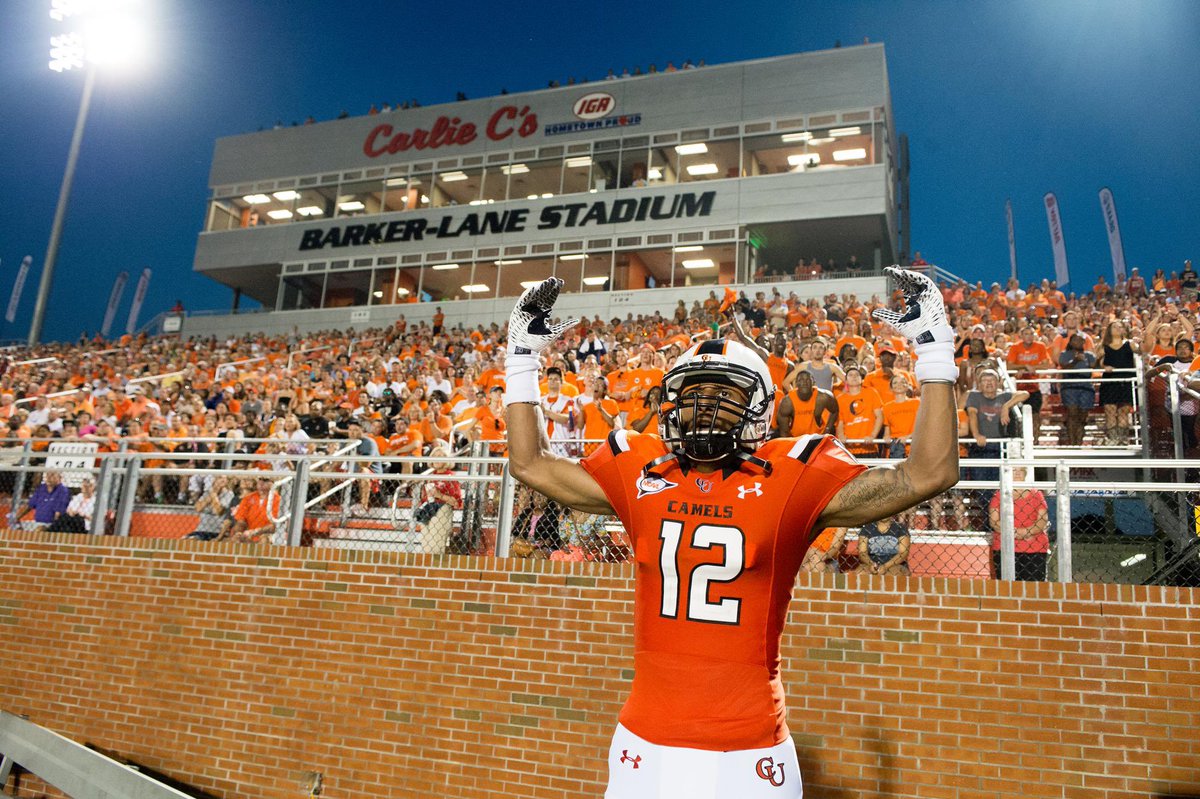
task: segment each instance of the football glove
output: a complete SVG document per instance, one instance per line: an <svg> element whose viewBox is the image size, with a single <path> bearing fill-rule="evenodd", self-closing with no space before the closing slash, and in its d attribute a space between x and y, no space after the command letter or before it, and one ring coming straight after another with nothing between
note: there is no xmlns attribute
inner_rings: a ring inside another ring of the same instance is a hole
<svg viewBox="0 0 1200 799"><path fill-rule="evenodd" d="M913 343L917 361L914 371L919 382L955 382L960 374L954 358L954 332L948 322L941 293L933 280L921 273L896 267L888 267L884 270L893 278L904 296L905 310L901 313L888 309L875 309L875 318L892 326Z"/></svg>
<svg viewBox="0 0 1200 799"><path fill-rule="evenodd" d="M527 355L540 353L564 332L578 324L579 320L575 319L555 324L548 324L549 317L564 280L552 277L526 290L520 297L510 316L508 328L508 340L507 351L509 355Z"/></svg>
<svg viewBox="0 0 1200 799"><path fill-rule="evenodd" d="M528 289L520 296L510 316L508 328L507 356L505 364L506 382L505 405L516 403L537 403L541 400L538 380L540 363L539 355L567 330L577 325L579 320L574 319L554 324L549 323L550 315L564 280L552 277Z"/></svg>

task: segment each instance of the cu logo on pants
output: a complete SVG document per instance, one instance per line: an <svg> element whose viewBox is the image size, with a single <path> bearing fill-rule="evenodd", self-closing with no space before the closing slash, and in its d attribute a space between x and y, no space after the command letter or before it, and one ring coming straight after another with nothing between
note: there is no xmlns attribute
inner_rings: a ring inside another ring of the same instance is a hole
<svg viewBox="0 0 1200 799"><path fill-rule="evenodd" d="M757 762L756 769L757 776L761 779L768 781L773 787L781 787L785 781L784 764L776 765L772 757L764 757ZM778 774L778 781L776 781L776 774Z"/></svg>

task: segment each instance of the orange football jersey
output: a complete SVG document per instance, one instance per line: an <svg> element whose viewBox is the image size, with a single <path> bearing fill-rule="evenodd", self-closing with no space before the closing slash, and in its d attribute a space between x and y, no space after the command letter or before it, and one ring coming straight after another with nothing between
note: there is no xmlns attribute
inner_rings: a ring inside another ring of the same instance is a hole
<svg viewBox="0 0 1200 799"><path fill-rule="evenodd" d="M596 479L625 526L635 553L635 675L630 695L620 715L620 722L637 736L661 745L721 751L771 747L788 737L778 648L795 577L814 533L813 523L837 491L865 469L835 438L821 435L776 439L764 444L753 454L772 465L770 473L744 462L739 469L702 474L671 460L645 473L645 466L668 451L658 436L618 430L581 464Z"/></svg>

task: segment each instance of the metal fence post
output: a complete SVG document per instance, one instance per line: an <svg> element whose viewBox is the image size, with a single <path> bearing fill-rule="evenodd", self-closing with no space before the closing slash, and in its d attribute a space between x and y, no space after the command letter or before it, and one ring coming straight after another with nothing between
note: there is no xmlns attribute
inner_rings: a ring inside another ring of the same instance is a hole
<svg viewBox="0 0 1200 799"><path fill-rule="evenodd" d="M287 546L301 547L305 504L306 505L310 463L308 457L303 457L298 460L290 494L291 504L287 521L286 536Z"/></svg>
<svg viewBox="0 0 1200 799"><path fill-rule="evenodd" d="M512 511L514 495L514 481L510 473L507 460L502 468L500 486L500 499L497 523L496 557L509 557L512 531Z"/></svg>
<svg viewBox="0 0 1200 799"><path fill-rule="evenodd" d="M1008 462L1003 462L1000 467L999 477L1000 487L1000 501L999 505L1000 525L1000 558L1001 570L1000 579L1015 580L1015 545L1014 502L1012 467Z"/></svg>
<svg viewBox="0 0 1200 799"><path fill-rule="evenodd" d="M23 513L22 506L24 502L24 493L27 476L27 467L29 466L30 454L32 450L32 441L27 439L24 443L21 457L18 465L19 469L15 480L9 517L10 525L16 525L17 521Z"/></svg>
<svg viewBox="0 0 1200 799"><path fill-rule="evenodd" d="M134 456L127 458L125 469L125 478L114 524L113 534L122 537L129 537L133 509L136 499L138 488L138 474L140 467L140 459Z"/></svg>
<svg viewBox="0 0 1200 799"><path fill-rule="evenodd" d="M1065 583L1073 582L1071 497L1070 490L1070 468L1060 460L1055 466L1056 488L1057 564L1058 581Z"/></svg>
<svg viewBox="0 0 1200 799"><path fill-rule="evenodd" d="M1031 406L1023 403L1021 406L1022 422L1023 457L1032 457L1033 449L1035 444L1033 424L1033 412Z"/></svg>
<svg viewBox="0 0 1200 799"><path fill-rule="evenodd" d="M92 522L92 535L103 536L106 531L109 498L113 481L113 464L116 459L115 455L100 459Z"/></svg>
<svg viewBox="0 0 1200 799"><path fill-rule="evenodd" d="M1171 373L1169 377L1169 405L1173 431L1174 458L1182 460L1184 455L1182 432L1182 422L1180 416L1179 374Z"/></svg>
<svg viewBox="0 0 1200 799"><path fill-rule="evenodd" d="M1139 406L1137 410L1140 424L1138 428L1143 458L1152 457L1150 435L1150 419L1148 403L1148 382L1145 376L1144 362L1140 355L1136 355L1136 367L1135 380L1137 387L1135 394Z"/></svg>

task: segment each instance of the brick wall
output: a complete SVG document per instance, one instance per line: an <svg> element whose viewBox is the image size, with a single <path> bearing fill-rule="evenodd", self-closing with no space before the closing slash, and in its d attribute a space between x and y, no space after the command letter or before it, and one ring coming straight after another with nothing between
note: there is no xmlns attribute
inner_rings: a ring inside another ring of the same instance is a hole
<svg viewBox="0 0 1200 799"><path fill-rule="evenodd" d="M11 532L0 534L0 686L2 706L82 742L91 742L222 797L298 797L314 770L325 774L325 797L600 797L607 741L630 678L630 570L620 566L308 550L257 550L192 542L102 539ZM801 579L784 644L791 719L808 797L1109 797L1200 790L1200 673L1193 656L1200 644L1200 591L1189 589L814 576Z"/></svg>

